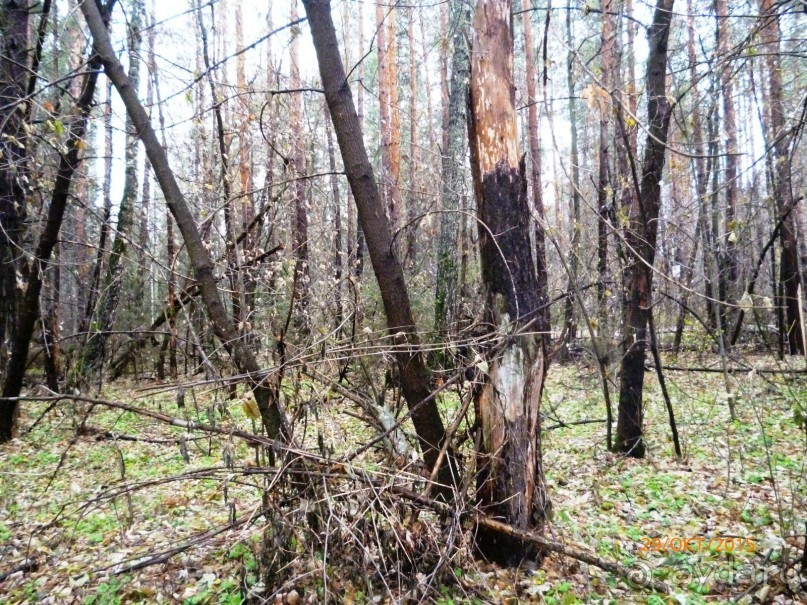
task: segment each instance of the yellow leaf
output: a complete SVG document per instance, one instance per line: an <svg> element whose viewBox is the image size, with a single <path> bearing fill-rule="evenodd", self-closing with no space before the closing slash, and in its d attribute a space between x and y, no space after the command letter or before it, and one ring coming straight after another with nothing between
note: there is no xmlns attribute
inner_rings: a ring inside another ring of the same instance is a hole
<svg viewBox="0 0 807 605"><path fill-rule="evenodd" d="M257 420L260 418L260 412L258 407L256 403L253 399L247 399L242 402L242 407L245 413L250 419Z"/></svg>

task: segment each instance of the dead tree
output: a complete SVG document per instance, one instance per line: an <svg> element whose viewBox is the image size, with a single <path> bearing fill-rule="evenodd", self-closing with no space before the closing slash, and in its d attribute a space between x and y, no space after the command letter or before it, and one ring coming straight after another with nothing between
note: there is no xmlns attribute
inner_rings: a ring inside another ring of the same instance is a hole
<svg viewBox="0 0 807 605"><path fill-rule="evenodd" d="M542 322L541 288L532 261L530 238L530 219L525 168L519 157L513 74L512 0L478 0L473 26L471 63L469 136L474 184L477 202L482 276L486 291L486 316L492 330L500 331L505 341L490 364L475 398L477 429L480 433L477 469L477 502L487 514L523 530L542 531L549 503L542 469L540 405L547 365ZM503 564L516 565L532 553L532 546L480 525L477 535L477 546L482 555Z"/></svg>

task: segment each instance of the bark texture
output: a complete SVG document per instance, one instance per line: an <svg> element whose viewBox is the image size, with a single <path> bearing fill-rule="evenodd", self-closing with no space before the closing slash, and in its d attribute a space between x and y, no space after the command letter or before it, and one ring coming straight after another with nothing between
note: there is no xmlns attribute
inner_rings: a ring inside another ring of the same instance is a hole
<svg viewBox="0 0 807 605"><path fill-rule="evenodd" d="M773 145L773 196L780 216L785 215L793 197L791 177L790 146L791 135L786 131L786 110L784 102L780 52L781 32L779 23L778 4L772 0L762 0L761 6L762 20L761 38L764 44L768 81L769 118L768 139ZM779 281L783 292L785 312L784 333L779 336L789 348L790 354L805 354L798 297L798 292L801 285L801 272L799 267L798 240L796 225L792 212L784 220L780 233L781 255Z"/></svg>
<svg viewBox="0 0 807 605"><path fill-rule="evenodd" d="M9 351L15 338L15 319L20 295L18 280L26 210L25 192L27 143L23 126L27 103L21 112L17 106L25 96L27 85L30 42L29 27L29 0L13 0L0 3L0 27L2 31L0 66L0 121L2 128L0 139L0 368L4 369L9 359ZM0 442L10 439L15 427L18 409L16 404L4 403L0 406Z"/></svg>
<svg viewBox="0 0 807 605"><path fill-rule="evenodd" d="M456 320L459 300L459 258L458 243L466 151L468 88L470 73L470 55L467 40L471 18L471 9L464 0L452 0L450 5L453 51L451 62L451 81L448 95L446 131L444 141L448 144L442 151L442 174L440 199L443 211L440 215L440 228L437 245L437 269L435 303L435 330L442 331Z"/></svg>

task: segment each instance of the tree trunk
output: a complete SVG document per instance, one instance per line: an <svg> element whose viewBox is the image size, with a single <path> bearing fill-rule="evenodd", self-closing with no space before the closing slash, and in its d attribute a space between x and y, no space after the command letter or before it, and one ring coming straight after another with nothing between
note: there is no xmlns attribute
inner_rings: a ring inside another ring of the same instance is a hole
<svg viewBox="0 0 807 605"><path fill-rule="evenodd" d="M202 51L206 74L213 104L213 111L216 127L220 167L219 173L223 200L221 201L225 226L225 244L227 271L232 309L232 319L235 332L240 334L244 325L244 316L241 273L241 264L238 253L236 223L230 171L229 150L227 142L223 112L224 99L220 98L224 93L217 91L214 80L214 73L211 63L207 32L202 11L202 5L200 0L197 5L197 13L202 45ZM214 8L211 4L212 22L216 22Z"/></svg>
<svg viewBox="0 0 807 605"><path fill-rule="evenodd" d="M292 296L295 308L295 326L304 335L310 331L310 320L308 316L309 294L308 217L306 207L306 180L299 178L293 185L292 251L295 260L293 290ZM291 162L294 169L294 177L301 177L305 174L303 150L303 131L302 98L301 93L294 93L291 100L290 120L294 138ZM301 88L299 68L299 32L293 32L291 44L290 83L292 90ZM297 18L297 0L292 0L290 20L294 22Z"/></svg>
<svg viewBox="0 0 807 605"><path fill-rule="evenodd" d="M442 332L457 319L459 281L459 260L458 245L461 203L464 179L464 165L466 146L468 83L470 75L470 59L467 38L471 17L471 9L464 0L452 0L450 8L453 37L453 53L451 61L451 81L447 107L448 121L446 125L444 141L448 144L442 151L442 173L440 198L442 210L439 217L440 227L437 245L437 266L435 304L435 329Z"/></svg>
<svg viewBox="0 0 807 605"><path fill-rule="evenodd" d="M170 167L166 153L159 141L144 109L138 98L136 89L126 75L116 56L96 2L84 1L81 7L93 38L93 45L104 66L105 72L117 90L149 156L158 183L185 242L187 250L214 332L233 359L239 371L250 375L253 393L261 414L265 429L271 438L289 438L272 375L261 377L261 369L252 351L237 337L218 292L214 275L214 267L197 227L193 216Z"/></svg>
<svg viewBox="0 0 807 605"><path fill-rule="evenodd" d="M531 0L522 0L522 6L525 12L523 19L525 51L527 99L528 107L528 135L530 155L530 181L532 189L532 210L535 216L535 224L533 229L539 302L542 308L539 312L540 320L536 325L539 330L549 333L548 283L546 262L545 221L541 173L541 144L538 111L537 81L531 22L533 13Z"/></svg>
<svg viewBox="0 0 807 605"><path fill-rule="evenodd" d="M479 0L475 13L472 39L469 135L475 191L477 200L482 276L487 296L486 315L493 328L512 335L489 365L490 369L475 396L476 421L480 433L477 469L477 502L488 515L524 530L542 531L549 504L542 469L540 405L547 365L544 337L534 329L540 322L540 290L531 255L529 208L525 167L519 161L517 119L514 100L512 10L511 0ZM502 564L517 565L533 554L532 546L480 526L477 535L477 548L484 557Z"/></svg>
<svg viewBox="0 0 807 605"><path fill-rule="evenodd" d="M597 292L600 329L601 333L606 332L605 321L607 317L605 308L608 277L608 221L612 210L609 195L614 189L611 182L610 167L610 121L612 110L609 96L615 93L615 86L618 79L615 74L619 67L616 61L615 47L616 43L616 31L614 14L617 2L613 0L606 0L602 3L601 46L601 62L602 84L609 97L598 101L599 117L599 157L597 195L598 212L597 225L597 269L598 277Z"/></svg>
<svg viewBox="0 0 807 605"><path fill-rule="evenodd" d="M94 56L89 63L90 71L85 77L81 93L76 105L77 115L70 129L69 139L65 146L67 152L61 155L45 225L36 248L34 259L28 273L29 277L16 320L16 334L2 392L4 398L15 398L20 395L26 368L30 344L40 309L40 294L49 259L58 241L60 229L69 197L72 180L81 162L81 154L87 129L87 120L92 107L100 63ZM0 405L3 420L16 417L18 402L2 401ZM14 422L8 425L4 422L0 427L0 442L8 441L14 434Z"/></svg>
<svg viewBox="0 0 807 605"><path fill-rule="evenodd" d="M695 26L693 0L688 0L687 5L688 20L687 27L687 51L692 103L692 115L691 140L696 157L690 159L691 163L690 175L695 185L694 189L697 197L698 213L697 221L690 254L685 269L683 280L685 287L681 293L681 299L684 304L679 305L675 328L673 350L676 354L680 351L684 328L685 307L688 303L695 266L702 237L705 214L705 200L708 183L704 157L708 151L704 148L701 112L701 99L698 89L697 59L695 47ZM707 262L704 252L704 263Z"/></svg>
<svg viewBox="0 0 807 605"><path fill-rule="evenodd" d="M123 284L124 263L129 240L132 234L135 217L135 205L138 187L137 176L138 137L132 120L127 117L126 124L125 172L123 192L118 217L116 233L112 246L95 324L97 329L91 330L83 353L81 362L73 378L75 384L90 383L95 372L99 372L104 361L107 341L113 328ZM142 0L135 0L130 14L128 55L129 59L129 78L134 89L138 89L140 73L140 57L143 4Z"/></svg>
<svg viewBox="0 0 807 605"><path fill-rule="evenodd" d="M418 120L417 99L417 77L415 53L414 20L414 8L410 6L407 10L408 14L409 90L409 119L410 125L409 156L408 160L409 176L407 204L406 245L405 258L405 266L411 269L416 261L417 241L417 230L419 209L417 200L419 195L416 180L416 166L418 162L418 152L417 129Z"/></svg>
<svg viewBox="0 0 807 605"><path fill-rule="evenodd" d="M21 273L21 259L20 248L24 240L26 211L25 186L28 141L24 127L25 117L30 101L23 101L26 95L28 76L29 55L31 44L29 29L30 0L4 1L0 7L0 28L2 32L0 66L0 155L0 369L5 371L11 349L16 339L16 319L18 302L22 294L18 289L18 277ZM0 413L0 442L10 439L15 428L18 408L16 404L3 403ZM18 111L18 105L24 102L25 112Z"/></svg>
<svg viewBox="0 0 807 605"><path fill-rule="evenodd" d="M437 462L440 450L445 445L446 433L435 400L430 398L430 374L424 362L401 265L392 247L392 233L389 220L385 213L374 174L365 149L358 118L342 64L328 0L303 0L317 55L321 78L348 179L356 203L359 221L365 234L367 247L379 287L386 315L389 332L400 346L396 347L396 358L401 378L402 392L409 408L426 464L432 470ZM449 445L436 479L442 486L436 493L445 498L452 498L452 487L456 482L456 463L452 449Z"/></svg>
<svg viewBox="0 0 807 605"><path fill-rule="evenodd" d="M326 103L324 108L326 136L330 175L334 222L333 250L334 276L334 288L335 326L338 330L343 320L342 285L343 270L342 265L342 220L341 205L338 179L332 132L330 124L331 120Z"/></svg>
<svg viewBox="0 0 807 605"><path fill-rule="evenodd" d="M769 119L768 140L773 142L773 194L779 214L784 215L792 200L791 165L789 151L792 135L788 134L785 123L786 111L784 106L780 51L781 33L779 23L778 4L771 0L761 0L762 24L761 38L765 46L765 56L768 74L769 98ZM805 354L798 297L798 292L801 285L801 275L799 264L797 232L792 212L784 221L781 231L780 287L783 291L786 320L781 338L788 343L790 354Z"/></svg>
<svg viewBox="0 0 807 605"><path fill-rule="evenodd" d="M568 282L568 290L572 291L576 288L580 248L579 244L582 226L581 213L580 159L578 149L577 104L573 76L573 65L575 54L572 42L572 33L571 4L567 2L566 21L566 32L568 48L566 66L567 88L569 100L569 115L571 142L571 151L570 160L572 177L571 182L571 190L572 212L570 234L571 245ZM574 310L574 296L567 296L565 301L564 322L567 342L573 342L576 338L577 328Z"/></svg>
<svg viewBox="0 0 807 605"><path fill-rule="evenodd" d="M667 48L674 0L658 0L649 34L649 51L646 77L649 132L645 147L639 195L630 211L630 224L626 238L632 258L626 268L629 291L623 331L623 355L620 372L620 394L615 449L633 457L643 458L645 451L642 422L643 414L642 404L648 317L650 310L652 282L652 268L654 261L659 212L661 203L661 182L665 159L666 144L671 110L666 94Z"/></svg>
<svg viewBox="0 0 807 605"><path fill-rule="evenodd" d="M721 92L723 104L723 127L726 135L725 144L725 161L723 185L725 192L725 224L724 233L725 241L721 247L725 250L720 269L723 275L724 289L724 298L720 302L731 302L739 299L738 284L737 239L740 227L737 221L738 157L737 129L733 83L734 74L733 63L728 60L730 44L729 37L729 14L726 0L716 0L716 25L717 48L719 56L724 63L720 72ZM722 325L728 326L732 310L724 304L721 308Z"/></svg>

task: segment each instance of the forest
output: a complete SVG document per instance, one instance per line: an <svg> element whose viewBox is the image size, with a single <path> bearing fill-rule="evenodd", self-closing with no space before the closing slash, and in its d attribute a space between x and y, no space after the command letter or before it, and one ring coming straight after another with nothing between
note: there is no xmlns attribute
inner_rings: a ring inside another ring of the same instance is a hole
<svg viewBox="0 0 807 605"><path fill-rule="evenodd" d="M797 0L2 0L0 21L0 603L363 604L608 604L807 603L807 144L807 3Z"/></svg>

